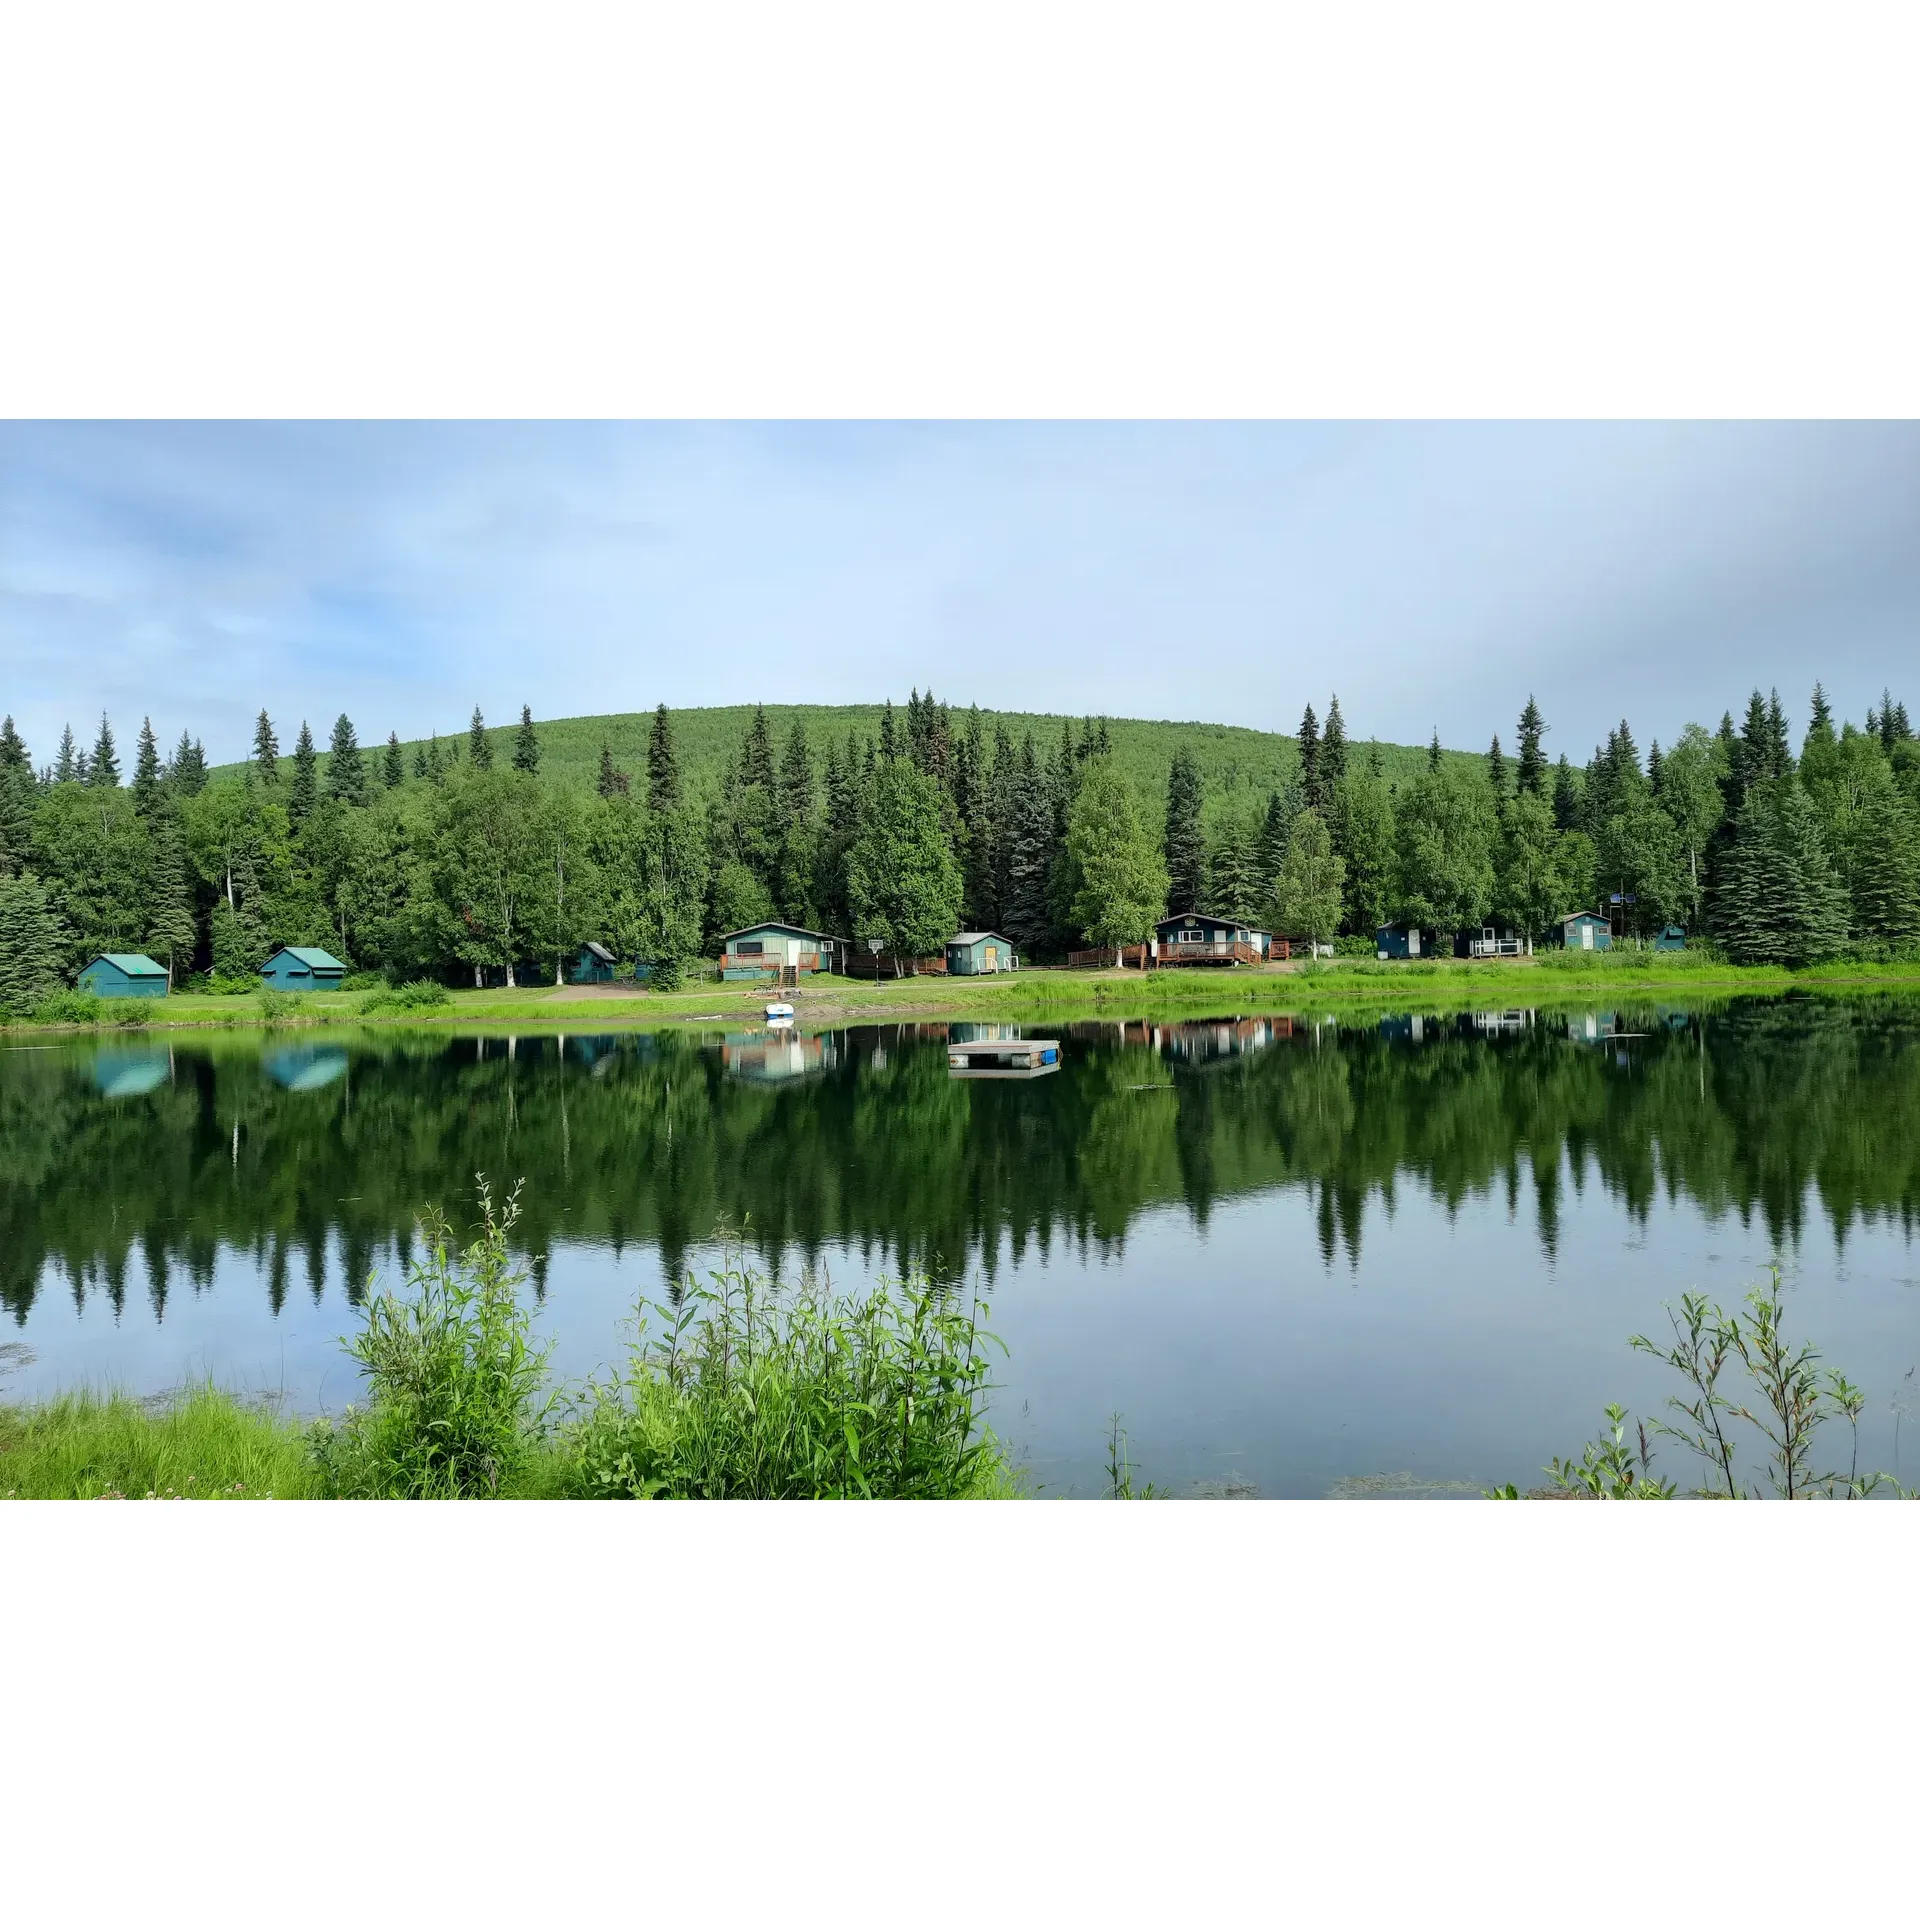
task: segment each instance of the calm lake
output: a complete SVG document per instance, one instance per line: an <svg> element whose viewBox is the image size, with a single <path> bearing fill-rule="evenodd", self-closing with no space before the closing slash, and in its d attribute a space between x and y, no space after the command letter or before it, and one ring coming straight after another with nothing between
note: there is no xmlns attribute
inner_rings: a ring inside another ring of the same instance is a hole
<svg viewBox="0 0 1920 1920"><path fill-rule="evenodd" d="M257 1036L0 1046L0 1384L15 1399L89 1382L160 1392L194 1375L335 1410L357 1391L341 1345L370 1272L394 1273L423 1206L471 1218L474 1174L524 1189L521 1225L558 1371L575 1377L616 1361L637 1300L710 1263L725 1227L789 1281L811 1266L846 1287L910 1260L982 1288L1009 1349L991 1418L1047 1494L1100 1491L1109 1416L1120 1413L1139 1469L1169 1491L1304 1496L1540 1479L1543 1462L1592 1436L1608 1399L1654 1413L1666 1380L1627 1340L1665 1329L1661 1303L1693 1288L1732 1303L1771 1259L1790 1277L1789 1325L1867 1389L1862 1462L1919 1475L1920 1001L1881 996L1450 1015L1003 1027L879 1026L772 1036L705 1025L658 1034ZM1060 1069L1029 1079L952 1077L946 1043L1024 1032L1060 1036ZM1671 1443L1662 1464L1693 1481Z"/></svg>

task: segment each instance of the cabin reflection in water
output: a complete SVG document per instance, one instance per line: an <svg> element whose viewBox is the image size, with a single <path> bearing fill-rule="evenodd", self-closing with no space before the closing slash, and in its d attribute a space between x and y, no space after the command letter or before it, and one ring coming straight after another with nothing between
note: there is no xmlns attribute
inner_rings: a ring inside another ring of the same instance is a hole
<svg viewBox="0 0 1920 1920"><path fill-rule="evenodd" d="M722 1044L722 1059L728 1072L754 1083L774 1085L790 1083L833 1064L837 1054L834 1034L806 1035L785 1027L727 1035Z"/></svg>
<svg viewBox="0 0 1920 1920"><path fill-rule="evenodd" d="M1169 1059L1189 1066L1205 1066L1243 1057L1295 1036L1295 1021L1290 1015L1227 1021L1190 1022L1152 1028L1150 1042L1154 1050Z"/></svg>
<svg viewBox="0 0 1920 1920"><path fill-rule="evenodd" d="M263 1065L269 1076L288 1091L301 1092L316 1090L337 1081L347 1070L348 1052L342 1047L293 1046L276 1049L264 1055Z"/></svg>
<svg viewBox="0 0 1920 1920"><path fill-rule="evenodd" d="M93 1060L93 1076L96 1087L105 1098L119 1098L145 1094L156 1090L169 1079L170 1055L165 1049L143 1049L125 1052L102 1050Z"/></svg>

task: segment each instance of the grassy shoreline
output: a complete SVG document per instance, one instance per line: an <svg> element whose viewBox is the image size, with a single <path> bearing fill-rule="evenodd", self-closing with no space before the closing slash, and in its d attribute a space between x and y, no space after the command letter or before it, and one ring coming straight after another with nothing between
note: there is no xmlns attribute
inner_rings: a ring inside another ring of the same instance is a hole
<svg viewBox="0 0 1920 1920"><path fill-rule="evenodd" d="M1166 970L1151 974L1036 968L993 980L926 976L879 984L842 979L785 992L804 1024L823 1025L914 1019L1152 1018L1387 1007L1447 1009L1677 994L1712 998L1769 997L1788 992L1920 991L1920 961L1844 962L1802 970L1736 967L1694 956L1625 953L1605 955L1545 955L1526 960L1341 961L1216 972ZM305 996L294 1007L265 1003L261 995L174 995L164 1002L105 1002L98 1023L0 1022L0 1031L16 1043L21 1035L343 1027L443 1028L454 1033L507 1026L568 1028L681 1025L760 1017L769 988L699 984L671 993L540 988L458 990L439 1008L366 1008L369 992Z"/></svg>

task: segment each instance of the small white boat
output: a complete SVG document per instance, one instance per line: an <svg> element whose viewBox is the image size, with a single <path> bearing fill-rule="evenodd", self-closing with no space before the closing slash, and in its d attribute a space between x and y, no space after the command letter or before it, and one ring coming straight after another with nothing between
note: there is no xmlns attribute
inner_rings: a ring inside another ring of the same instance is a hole
<svg viewBox="0 0 1920 1920"><path fill-rule="evenodd" d="M777 1001L766 1005L765 1016L769 1023L786 1021L790 1022L795 1016L795 1009L791 1004L783 1001Z"/></svg>

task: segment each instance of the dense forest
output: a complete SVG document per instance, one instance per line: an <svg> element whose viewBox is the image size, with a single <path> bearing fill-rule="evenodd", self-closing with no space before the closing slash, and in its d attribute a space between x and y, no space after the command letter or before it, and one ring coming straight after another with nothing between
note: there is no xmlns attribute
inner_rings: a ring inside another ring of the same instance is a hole
<svg viewBox="0 0 1920 1920"><path fill-rule="evenodd" d="M516 728L490 732L477 709L465 740L363 747L350 717L338 717L324 755L304 722L288 755L262 710L251 759L232 777L212 778L201 744L184 734L164 759L150 719L140 727L128 776L107 715L89 748L70 729L39 767L9 717L0 723L0 1007L24 1013L101 951L138 950L214 986L247 984L276 943L326 945L356 969L525 983L551 979L587 937L656 963L663 984L730 930L772 915L911 955L934 952L959 925L1001 929L1033 959L1142 939L1162 913L1207 909L1300 937L1364 936L1389 918L1449 932L1491 923L1538 937L1567 911L1598 906L1629 936L1678 922L1740 962L1802 964L1850 951L1887 954L1920 937L1920 743L1891 693L1861 723L1837 722L1818 686L1798 751L1777 693L1642 753L1624 719L1582 767L1547 752L1547 721L1529 698L1507 753L1496 734L1485 755L1355 745L1335 698L1322 721L1310 706L1263 792L1238 760L1224 792L1185 744L1151 786L1107 720L1064 721L1050 738L915 692L867 735L811 732L797 715L783 730L756 708L718 777L690 778L672 717L662 706L626 762L603 740L593 781L556 777L529 710Z"/></svg>

